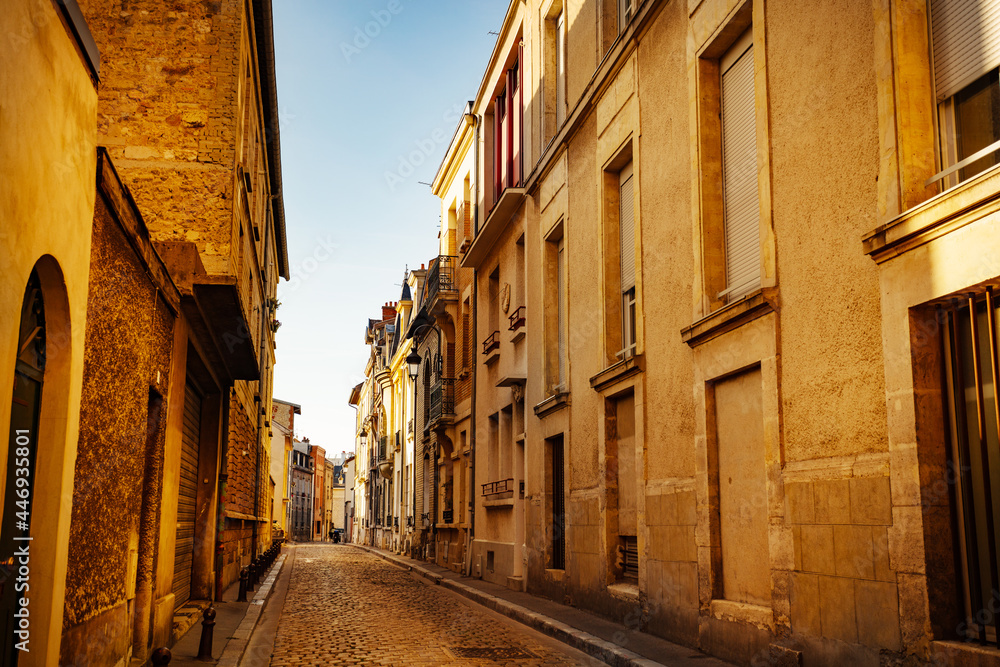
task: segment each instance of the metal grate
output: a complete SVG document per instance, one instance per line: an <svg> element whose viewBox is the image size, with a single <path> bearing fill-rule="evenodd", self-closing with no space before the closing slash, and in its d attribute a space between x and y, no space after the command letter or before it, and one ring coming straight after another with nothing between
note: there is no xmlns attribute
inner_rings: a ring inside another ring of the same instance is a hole
<svg viewBox="0 0 1000 667"><path fill-rule="evenodd" d="M524 659L537 659L539 656L525 649L514 647L452 647L448 650L457 657L461 658L480 659L501 660Z"/></svg>

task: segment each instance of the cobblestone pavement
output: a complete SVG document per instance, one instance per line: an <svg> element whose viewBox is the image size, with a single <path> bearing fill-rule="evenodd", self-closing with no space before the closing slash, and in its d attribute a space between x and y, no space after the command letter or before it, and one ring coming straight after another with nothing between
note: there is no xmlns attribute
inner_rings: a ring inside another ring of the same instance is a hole
<svg viewBox="0 0 1000 667"><path fill-rule="evenodd" d="M585 654L470 602L452 592L423 582L412 574L358 548L346 545L298 545L287 596L278 627L272 662L272 666L349 665L503 665L520 666L565 665L604 665Z"/></svg>

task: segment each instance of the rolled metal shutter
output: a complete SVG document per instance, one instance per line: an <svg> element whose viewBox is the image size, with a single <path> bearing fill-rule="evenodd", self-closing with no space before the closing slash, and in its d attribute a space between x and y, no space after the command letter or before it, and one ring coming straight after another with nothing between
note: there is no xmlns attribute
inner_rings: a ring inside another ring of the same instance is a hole
<svg viewBox="0 0 1000 667"><path fill-rule="evenodd" d="M634 210L633 167L630 161L621 171L619 175L620 189L620 213L619 217L620 241L621 290L623 294L635 286L635 243Z"/></svg>
<svg viewBox="0 0 1000 667"><path fill-rule="evenodd" d="M986 73L1000 66L1000 0L930 0L932 43L936 94L939 101L947 99Z"/></svg>
<svg viewBox="0 0 1000 667"><path fill-rule="evenodd" d="M723 73L721 81L722 140L727 294L730 299L737 298L757 288L760 280L760 260L759 199L757 175L754 87L753 47L751 42ZM742 48L745 42L741 39L737 48Z"/></svg>
<svg viewBox="0 0 1000 667"><path fill-rule="evenodd" d="M173 588L175 596L175 608L180 607L190 599L195 529L196 503L202 398L199 391L189 382L186 386L182 435L182 444L177 516Z"/></svg>

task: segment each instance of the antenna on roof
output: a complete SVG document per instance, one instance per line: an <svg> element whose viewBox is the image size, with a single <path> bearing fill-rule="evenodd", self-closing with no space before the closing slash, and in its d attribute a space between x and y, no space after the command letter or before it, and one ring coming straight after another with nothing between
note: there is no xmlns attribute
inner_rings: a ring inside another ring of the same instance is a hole
<svg viewBox="0 0 1000 667"><path fill-rule="evenodd" d="M428 187L432 187L432 183L430 183L418 181L418 184L422 184L428 186Z"/></svg>
<svg viewBox="0 0 1000 667"><path fill-rule="evenodd" d="M488 34L499 36L499 32L492 31L488 31Z"/></svg>

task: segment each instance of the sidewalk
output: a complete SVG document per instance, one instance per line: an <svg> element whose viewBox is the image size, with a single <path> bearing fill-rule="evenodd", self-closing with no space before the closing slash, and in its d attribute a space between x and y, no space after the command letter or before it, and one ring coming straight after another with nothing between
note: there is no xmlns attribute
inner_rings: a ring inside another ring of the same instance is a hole
<svg viewBox="0 0 1000 667"><path fill-rule="evenodd" d="M237 667L264 607L268 597L286 559L287 552L283 549L271 568L252 593L248 593L249 602L237 602L239 582L235 582L224 592L222 603L216 603L216 615L213 636L212 662L197 661L202 629L201 618L171 647L172 658L169 667L190 667L214 664L227 667Z"/></svg>
<svg viewBox="0 0 1000 667"><path fill-rule="evenodd" d="M700 652L645 633L629 629L625 625L601 617L586 611L480 580L463 576L435 564L409 558L364 545L351 544L422 576L432 583L446 587L492 610L507 616L536 630L553 637L614 667L655 667L661 665L676 667L731 667L729 663L710 657Z"/></svg>

